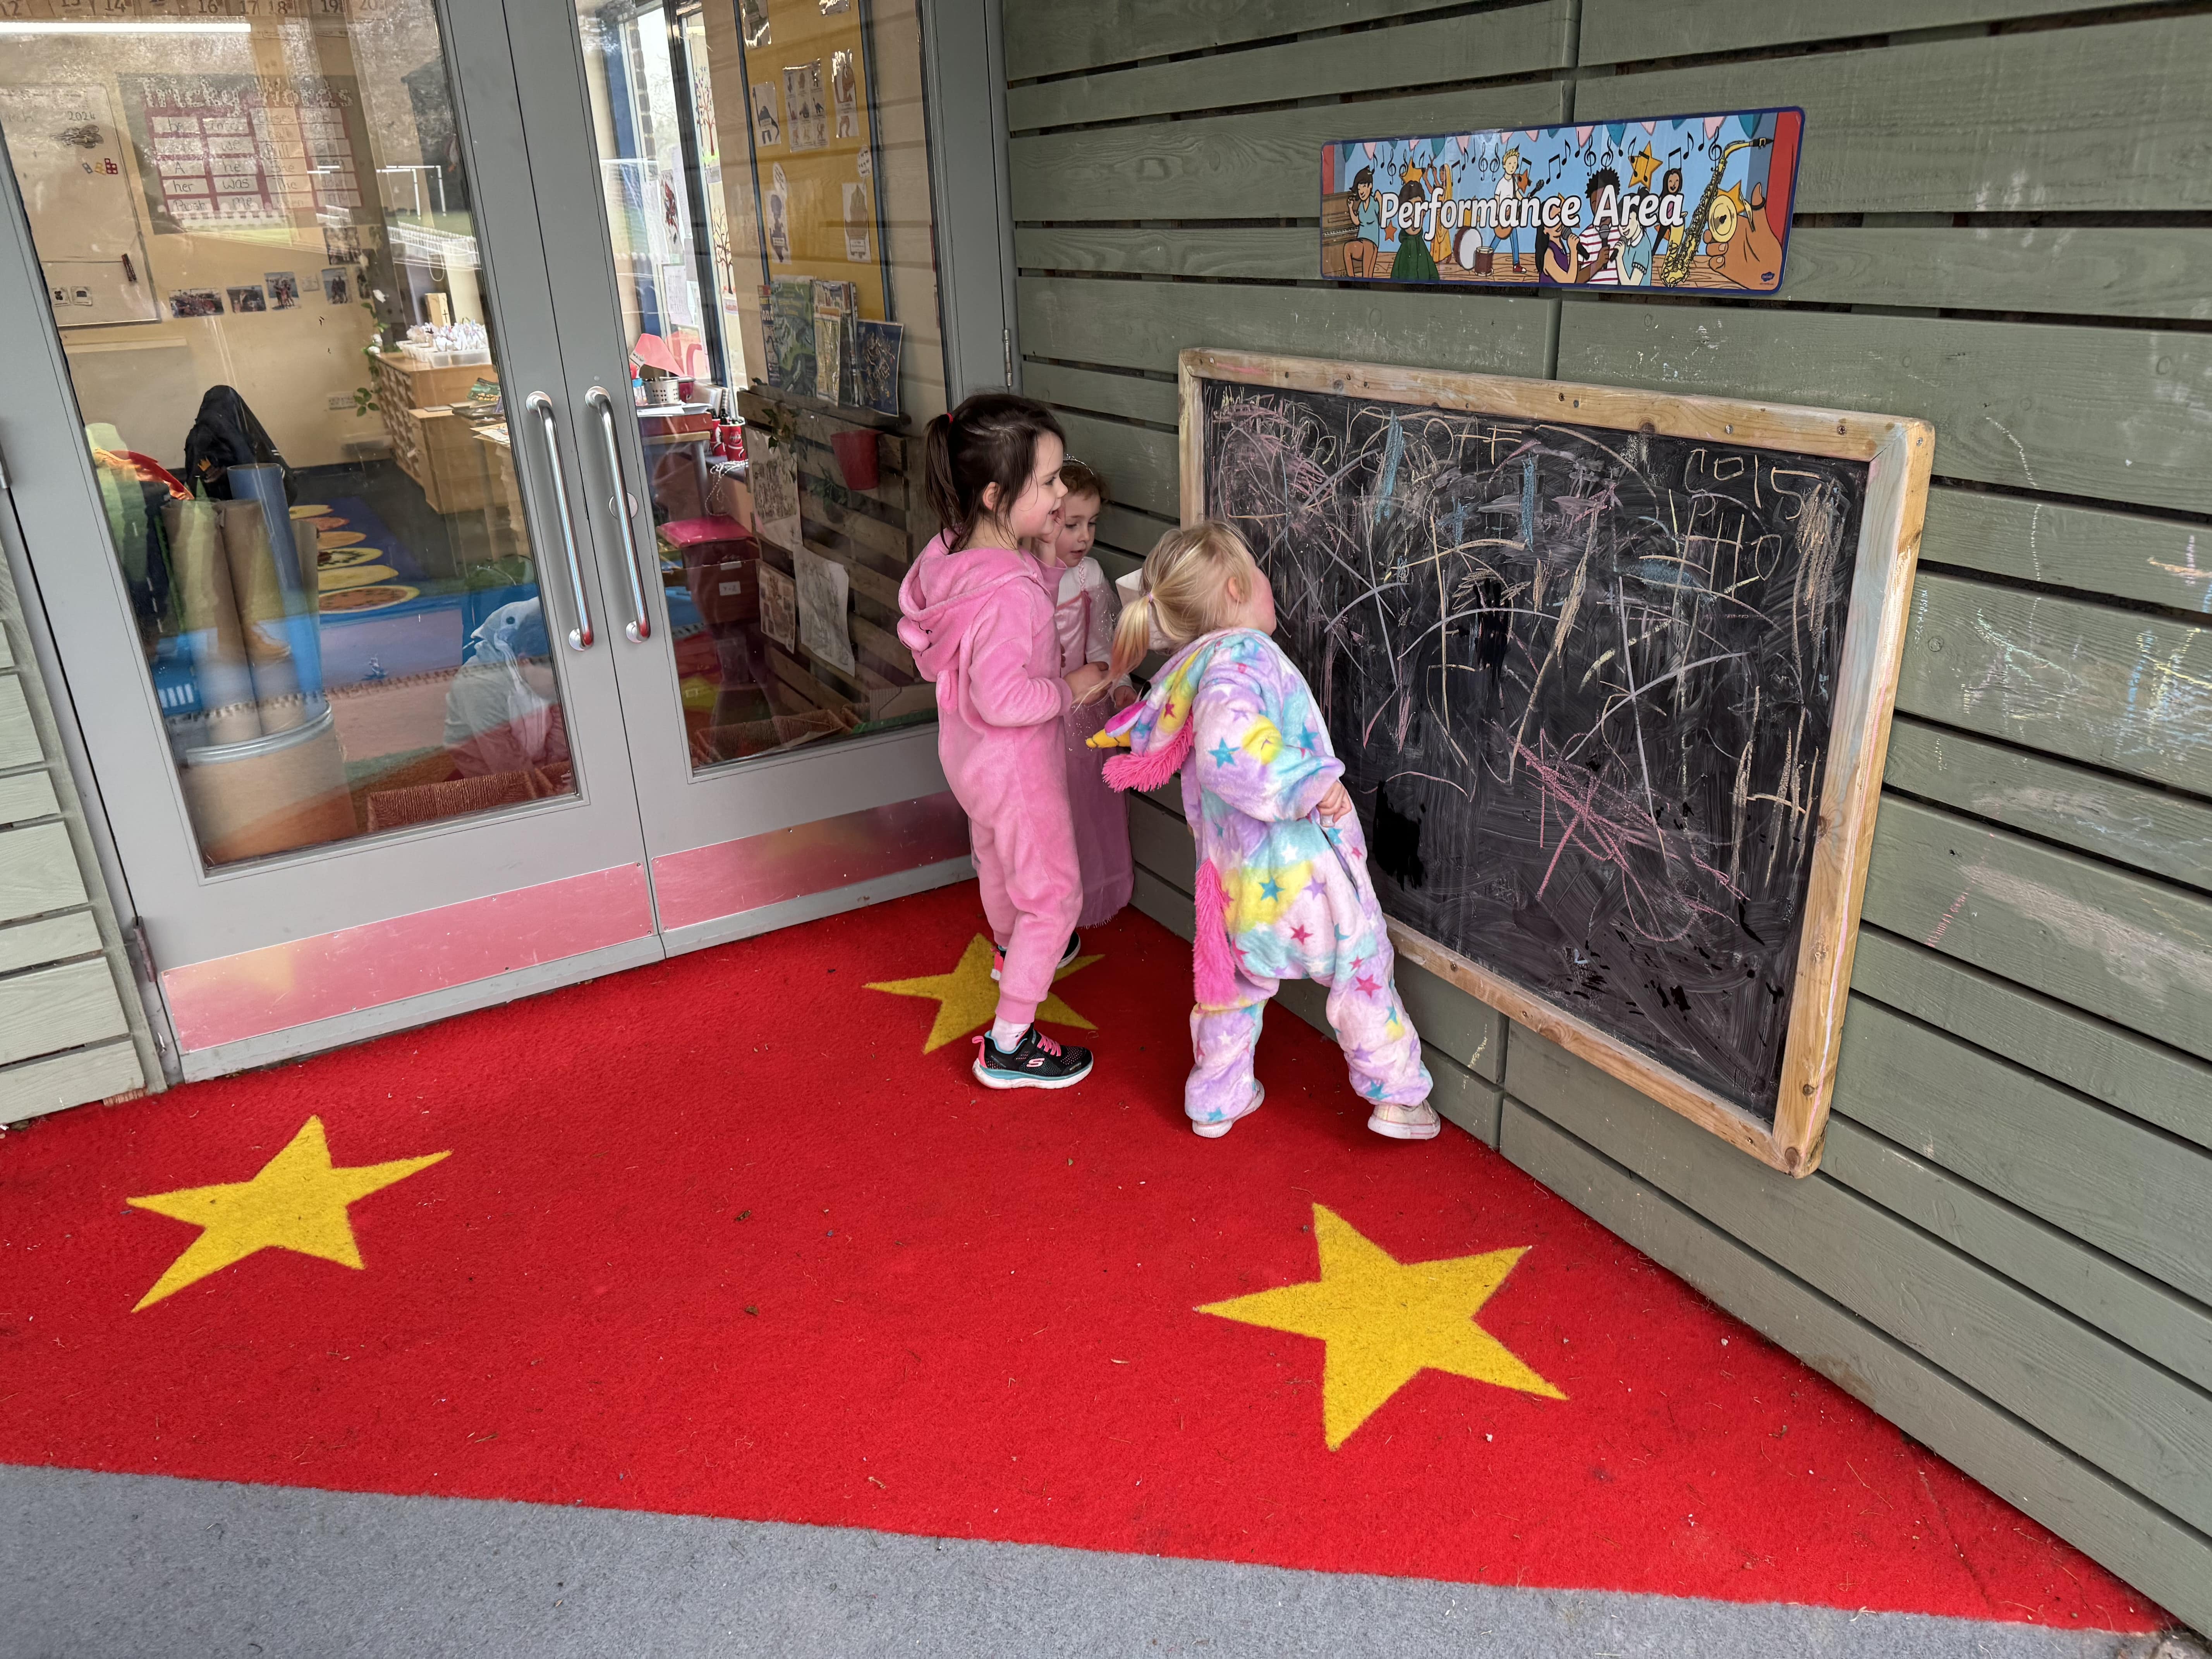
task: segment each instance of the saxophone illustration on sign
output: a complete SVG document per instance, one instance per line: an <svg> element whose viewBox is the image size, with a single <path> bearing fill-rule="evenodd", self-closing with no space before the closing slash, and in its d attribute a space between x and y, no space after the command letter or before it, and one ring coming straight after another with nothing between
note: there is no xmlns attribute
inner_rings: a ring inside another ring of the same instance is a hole
<svg viewBox="0 0 2212 1659"><path fill-rule="evenodd" d="M1327 141L1322 153L1321 274L1329 279L1424 284L1775 292L1783 276L1804 115L1796 108L1773 108L1535 128Z"/></svg>

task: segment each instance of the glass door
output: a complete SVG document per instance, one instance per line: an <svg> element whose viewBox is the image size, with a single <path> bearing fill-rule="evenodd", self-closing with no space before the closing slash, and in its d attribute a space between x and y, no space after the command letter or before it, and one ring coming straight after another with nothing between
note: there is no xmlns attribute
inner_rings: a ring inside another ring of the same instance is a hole
<svg viewBox="0 0 2212 1659"><path fill-rule="evenodd" d="M606 453L598 416L562 355L537 192L501 8L422 0L127 0L100 7L27 0L0 16L0 121L11 174L0 242L0 418L20 531L186 1070L216 1070L422 1016L417 1001L526 970L566 976L659 953L616 671L635 599L602 580ZM676 170L674 218L653 211L653 263L633 286L656 307L638 332L676 333L686 318L706 353L729 349L695 289L653 284L708 241L691 194L701 174ZM656 145L665 120L700 122L678 84L646 76L629 94ZM625 441L637 441L626 374L611 377ZM674 437L657 446L655 467L693 453ZM611 168L604 183L617 195L644 176Z"/></svg>
<svg viewBox="0 0 2212 1659"><path fill-rule="evenodd" d="M896 638L898 581L933 529L921 501L918 433L945 400L923 86L921 19L910 0L516 0L514 34L532 157L572 211L550 216L544 231L570 370L605 392L577 411L605 436L585 462L603 568L622 574L614 647L662 931L673 947L732 936L792 914L777 908L844 888L854 902L957 876L967 853L966 827L936 762L933 694Z"/></svg>

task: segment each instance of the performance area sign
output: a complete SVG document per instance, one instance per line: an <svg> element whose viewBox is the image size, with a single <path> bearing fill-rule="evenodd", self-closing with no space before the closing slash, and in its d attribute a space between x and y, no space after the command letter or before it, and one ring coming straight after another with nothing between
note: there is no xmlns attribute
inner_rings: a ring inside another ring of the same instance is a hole
<svg viewBox="0 0 2212 1659"><path fill-rule="evenodd" d="M1322 155L1321 272L1325 278L1397 283L1773 292L1782 281L1803 115L1793 107L1525 129L1327 142Z"/></svg>

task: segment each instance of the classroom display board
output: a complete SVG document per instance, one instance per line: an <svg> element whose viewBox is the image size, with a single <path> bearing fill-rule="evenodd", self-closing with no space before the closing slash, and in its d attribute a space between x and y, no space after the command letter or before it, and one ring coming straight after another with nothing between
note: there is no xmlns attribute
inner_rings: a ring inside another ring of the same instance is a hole
<svg viewBox="0 0 2212 1659"><path fill-rule="evenodd" d="M848 0L742 0L739 12L750 157L763 252L763 283L805 278L855 285L858 317L887 321L888 279L877 192L877 137L866 6Z"/></svg>
<svg viewBox="0 0 2212 1659"><path fill-rule="evenodd" d="M1918 421L1560 384L1222 352L1186 351L1181 358L1183 519L1224 518L1243 533L1273 582L1281 642L1319 696L1370 833L1371 872L1403 953L1777 1167L1802 1176L1816 1164L1832 1085L1934 442Z"/></svg>

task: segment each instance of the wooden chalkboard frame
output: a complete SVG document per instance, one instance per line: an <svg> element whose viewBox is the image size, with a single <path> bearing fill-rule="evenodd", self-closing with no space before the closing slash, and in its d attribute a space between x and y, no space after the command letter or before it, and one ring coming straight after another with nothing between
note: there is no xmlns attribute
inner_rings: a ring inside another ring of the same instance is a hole
<svg viewBox="0 0 2212 1659"><path fill-rule="evenodd" d="M1935 429L1927 422L1893 416L1534 380L1193 348L1180 354L1181 512L1186 526L1205 517L1203 384L1210 380L1537 421L1551 420L1869 463L1868 493L1863 507L1775 1117L1771 1127L1732 1102L1587 1021L1393 920L1390 931L1398 952L1779 1170L1802 1177L1817 1167L1830 1103L1933 458Z"/></svg>

